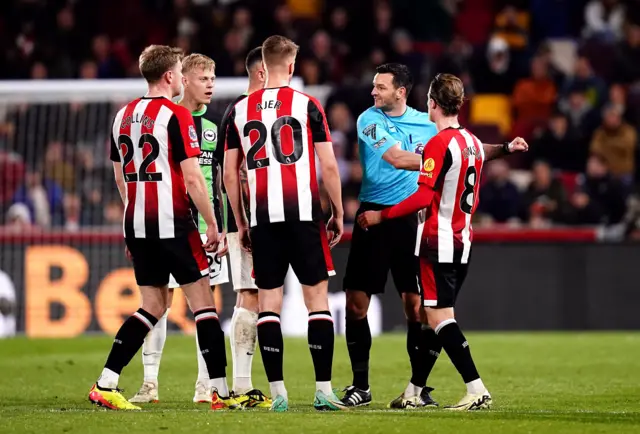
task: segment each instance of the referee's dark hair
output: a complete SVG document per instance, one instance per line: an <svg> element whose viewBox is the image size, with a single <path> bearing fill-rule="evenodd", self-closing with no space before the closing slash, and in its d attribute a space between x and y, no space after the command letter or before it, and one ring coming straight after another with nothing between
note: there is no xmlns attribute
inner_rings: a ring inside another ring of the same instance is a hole
<svg viewBox="0 0 640 434"><path fill-rule="evenodd" d="M251 50L250 50L246 57L245 64L246 69L249 74L250 71L256 63L262 62L262 46L259 46Z"/></svg>
<svg viewBox="0 0 640 434"><path fill-rule="evenodd" d="M407 98L412 89L413 85L413 78L411 73L407 66L403 64L397 63L388 63L380 65L376 69L377 74L383 74L387 73L393 75L393 84L396 89L403 87L406 89Z"/></svg>
<svg viewBox="0 0 640 434"><path fill-rule="evenodd" d="M429 90L429 98L441 108L444 116L453 116L458 115L461 108L464 102L464 86L461 80L454 75L446 73L444 74L438 74L431 82Z"/></svg>

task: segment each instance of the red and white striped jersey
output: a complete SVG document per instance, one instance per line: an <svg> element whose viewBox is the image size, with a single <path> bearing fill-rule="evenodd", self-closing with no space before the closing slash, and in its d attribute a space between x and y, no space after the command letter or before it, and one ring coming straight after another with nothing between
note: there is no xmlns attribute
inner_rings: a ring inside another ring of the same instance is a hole
<svg viewBox="0 0 640 434"><path fill-rule="evenodd" d="M426 222L419 226L415 255L428 257L439 263L468 263L473 234L471 220L478 204L479 194L480 176L485 156L481 142L472 134L465 129L448 128L441 131L428 142L423 151L422 165L418 182L434 189L434 196L427 214Z"/></svg>
<svg viewBox="0 0 640 434"><path fill-rule="evenodd" d="M144 97L132 101L117 113L112 127L111 146L111 161L121 162L126 184L126 199L123 225L125 237L132 238L164 239L177 237L195 228L180 163L185 159L199 156L201 152L194 122L190 112L185 108L163 97L152 98Z"/></svg>
<svg viewBox="0 0 640 434"><path fill-rule="evenodd" d="M250 198L250 226L287 221L317 221L323 219L316 172L314 143L332 141L323 109L315 98L286 86L278 88L268 88L257 91L237 103L231 113L227 134L226 149L239 149L243 152L247 169Z"/></svg>

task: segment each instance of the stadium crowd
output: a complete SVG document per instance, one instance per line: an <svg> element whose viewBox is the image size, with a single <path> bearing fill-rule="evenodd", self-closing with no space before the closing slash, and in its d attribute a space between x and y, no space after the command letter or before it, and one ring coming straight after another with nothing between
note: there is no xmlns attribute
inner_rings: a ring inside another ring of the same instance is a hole
<svg viewBox="0 0 640 434"><path fill-rule="evenodd" d="M425 110L428 81L438 72L451 72L463 78L468 99L461 121L484 142L497 143L515 136L525 137L531 145L531 153L490 163L482 182L479 224L547 225L612 225L628 219L629 206L640 182L638 131L640 124L640 0L443 0L425 1L247 0L74 0L16 0L0 3L1 78L41 80L51 78L88 79L138 77L137 54L149 43L167 43L214 57L218 77L244 76L244 54L270 34L284 34L301 45L296 71L307 86L331 85L325 106L343 181L346 221L354 221L361 176L355 127L357 116L373 103L370 94L375 66L389 61L408 64L416 80L409 104ZM0 101L0 223L20 229L32 225L76 230L84 226L120 226L122 211L106 156L109 124L116 107L108 103L3 106ZM43 127L54 131L44 134L37 130Z"/></svg>

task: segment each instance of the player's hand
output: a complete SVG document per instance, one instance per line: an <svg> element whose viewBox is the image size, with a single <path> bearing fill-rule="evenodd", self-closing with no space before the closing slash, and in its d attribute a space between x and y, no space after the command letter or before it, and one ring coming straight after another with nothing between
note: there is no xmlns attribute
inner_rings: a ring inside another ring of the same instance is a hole
<svg viewBox="0 0 640 434"><path fill-rule="evenodd" d="M125 255L129 261L133 262L133 258L131 253L127 246L125 246Z"/></svg>
<svg viewBox="0 0 640 434"><path fill-rule="evenodd" d="M228 252L228 244L226 236L228 234L224 230L220 236L220 243L218 247L217 256L221 257L225 256Z"/></svg>
<svg viewBox="0 0 640 434"><path fill-rule="evenodd" d="M208 252L216 252L218 248L219 242L219 235L216 224L207 226L206 234L207 240L203 245L204 249Z"/></svg>
<svg viewBox="0 0 640 434"><path fill-rule="evenodd" d="M327 224L327 235L329 239L329 247L332 248L337 245L341 238L344 232L343 218L337 218L332 216Z"/></svg>
<svg viewBox="0 0 640 434"><path fill-rule="evenodd" d="M516 137L513 141L509 143L508 148L510 153L527 152L529 148L529 146L526 141L522 138L520 137Z"/></svg>
<svg viewBox="0 0 640 434"><path fill-rule="evenodd" d="M377 225L377 224L381 223L382 219L380 211L365 211L358 216L357 221L362 228L366 229L371 226Z"/></svg>
<svg viewBox="0 0 640 434"><path fill-rule="evenodd" d="M251 240L250 238L248 226L240 225L238 227L238 234L241 246L243 250L250 253L252 250Z"/></svg>

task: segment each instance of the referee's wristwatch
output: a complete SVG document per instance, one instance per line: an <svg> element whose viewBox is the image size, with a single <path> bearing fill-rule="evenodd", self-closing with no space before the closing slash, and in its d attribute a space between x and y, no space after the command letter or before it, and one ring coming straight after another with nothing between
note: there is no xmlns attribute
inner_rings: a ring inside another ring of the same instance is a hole
<svg viewBox="0 0 640 434"><path fill-rule="evenodd" d="M510 141L506 141L504 142L502 147L504 152L507 154L511 153L510 147L509 146L511 142Z"/></svg>

